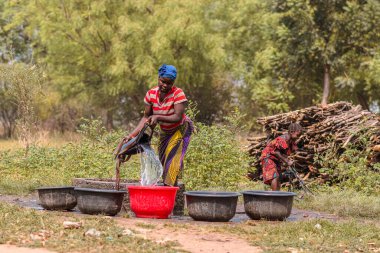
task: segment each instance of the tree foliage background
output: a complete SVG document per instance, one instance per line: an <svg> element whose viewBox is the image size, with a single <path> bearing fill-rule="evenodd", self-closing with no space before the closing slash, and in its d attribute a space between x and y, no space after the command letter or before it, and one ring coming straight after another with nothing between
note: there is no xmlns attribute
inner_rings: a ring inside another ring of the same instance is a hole
<svg viewBox="0 0 380 253"><path fill-rule="evenodd" d="M189 98L196 103L200 112L197 120L208 124L220 120L237 105L252 123L255 117L277 113L318 103L346 100L359 104L378 113L380 96L380 2L376 0L228 0L222 1L200 0L189 1L171 0L63 0L59 1L43 0L0 0L0 62L6 64L22 63L36 64L46 70L47 79L44 90L46 97L38 106L43 125L50 129L62 131L73 130L78 124L81 117L102 117L107 127L131 127L141 115L144 93L157 83L157 69L162 63L173 64L178 68L177 85L184 89ZM7 96L11 83L0 80L0 119L6 136L12 136L17 108L10 102L13 98Z"/></svg>

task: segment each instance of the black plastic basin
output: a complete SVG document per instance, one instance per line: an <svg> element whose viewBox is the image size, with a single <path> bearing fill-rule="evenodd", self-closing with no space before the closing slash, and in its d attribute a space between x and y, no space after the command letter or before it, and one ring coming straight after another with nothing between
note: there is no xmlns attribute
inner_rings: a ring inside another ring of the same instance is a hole
<svg viewBox="0 0 380 253"><path fill-rule="evenodd" d="M245 191L242 192L244 200L244 206L246 214L252 219L257 220L263 219L270 220L283 220L289 217L292 209L293 199L296 194L292 192L272 191Z"/></svg>
<svg viewBox="0 0 380 253"><path fill-rule="evenodd" d="M221 192L199 191L189 191L184 193L186 200L189 216L198 221L220 221L225 222L230 220L235 215L238 197L242 194L234 192Z"/></svg>
<svg viewBox="0 0 380 253"><path fill-rule="evenodd" d="M120 212L122 205L123 198L126 191L106 190L86 188L75 188L75 192L77 197L78 205L79 210L83 213L88 214L103 214L113 216Z"/></svg>
<svg viewBox="0 0 380 253"><path fill-rule="evenodd" d="M44 208L50 210L69 210L73 209L76 205L77 204L77 200L74 191L74 187L68 187L64 186L62 187L42 187L37 189L39 197L40 205Z"/></svg>

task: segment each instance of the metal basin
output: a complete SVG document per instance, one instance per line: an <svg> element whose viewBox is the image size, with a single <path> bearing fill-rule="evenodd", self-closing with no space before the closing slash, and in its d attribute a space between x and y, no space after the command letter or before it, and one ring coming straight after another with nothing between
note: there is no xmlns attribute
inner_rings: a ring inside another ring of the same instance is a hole
<svg viewBox="0 0 380 253"><path fill-rule="evenodd" d="M74 191L74 187L68 187L64 186L62 187L45 187L37 188L40 204L43 208L50 210L70 210L74 208L77 204L77 200Z"/></svg>
<svg viewBox="0 0 380 253"><path fill-rule="evenodd" d="M242 192L244 200L244 206L246 214L252 219L257 220L263 219L270 220L284 220L289 217L292 209L293 199L296 194L292 192L272 191L245 191Z"/></svg>
<svg viewBox="0 0 380 253"><path fill-rule="evenodd" d="M107 178L73 178L72 183L73 186L77 188L88 188L92 189L111 190L115 190L115 179ZM130 211L130 205L129 196L127 188L127 186L132 185L139 185L139 181L137 180L131 180L121 179L120 182L120 189L126 190L126 194L124 194L124 198L122 203L122 207L126 212Z"/></svg>
<svg viewBox="0 0 380 253"><path fill-rule="evenodd" d="M126 191L107 190L84 188L75 188L75 192L77 197L78 205L79 210L83 213L88 214L103 214L113 216L120 212L122 205L123 198Z"/></svg>
<svg viewBox="0 0 380 253"><path fill-rule="evenodd" d="M222 192L200 191L189 191L184 193L186 200L189 216L198 221L220 221L225 222L230 220L235 215L238 197L242 194L234 192Z"/></svg>

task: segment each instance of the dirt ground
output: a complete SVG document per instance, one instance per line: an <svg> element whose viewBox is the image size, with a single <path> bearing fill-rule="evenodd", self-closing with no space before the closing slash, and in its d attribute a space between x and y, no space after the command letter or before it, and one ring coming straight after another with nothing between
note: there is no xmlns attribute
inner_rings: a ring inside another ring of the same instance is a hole
<svg viewBox="0 0 380 253"><path fill-rule="evenodd" d="M132 236L139 236L145 239L156 241L158 243L163 243L171 241L179 244L178 248L193 253L216 252L226 253L231 252L250 252L254 253L263 251L260 248L249 245L246 241L235 236L216 233L211 233L206 231L207 222L199 222L197 226L186 226L187 223L177 223L176 226L170 226L170 220L162 220L129 218L131 219L116 218L119 225L132 232ZM144 227L141 227L141 223L143 223Z"/></svg>
<svg viewBox="0 0 380 253"><path fill-rule="evenodd" d="M47 249L35 248L29 248L19 247L11 245L0 245L0 253L51 253L54 251L45 250Z"/></svg>
<svg viewBox="0 0 380 253"><path fill-rule="evenodd" d="M189 216L177 217L172 217L172 219L165 220L130 218L122 218L120 214L115 218L119 225L124 228L129 235L151 240L161 243L172 241L177 245L179 249L194 253L213 252L223 253L232 252L262 252L260 248L249 245L248 242L233 235L214 233L210 233L206 228L211 223L194 221ZM25 197L5 195L0 195L0 201L14 204L28 208L43 210L38 204L38 195L32 194ZM292 213L288 220L292 221L319 218L333 220L339 219L336 216L324 213L301 210L293 208ZM20 248L15 246L5 245L0 245L0 252L39 253L44 253L53 252L43 249L38 249ZM224 225L229 224L232 226L242 222L248 222L249 218L245 215L243 206L239 205L235 216L230 222L212 223L214 225ZM74 213L82 214L75 210Z"/></svg>

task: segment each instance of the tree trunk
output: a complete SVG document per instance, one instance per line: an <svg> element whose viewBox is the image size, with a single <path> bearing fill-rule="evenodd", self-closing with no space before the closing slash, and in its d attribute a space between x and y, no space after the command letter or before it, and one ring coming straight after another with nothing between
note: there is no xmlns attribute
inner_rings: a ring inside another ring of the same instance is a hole
<svg viewBox="0 0 380 253"><path fill-rule="evenodd" d="M323 89L322 106L324 106L328 104L329 93L330 89L330 66L329 64L325 64L324 67L324 78Z"/></svg>
<svg viewBox="0 0 380 253"><path fill-rule="evenodd" d="M7 123L8 124L3 123L2 126L3 124L3 137L7 139L11 138L12 136L13 131L12 126L9 122L9 124Z"/></svg>
<svg viewBox="0 0 380 253"><path fill-rule="evenodd" d="M111 111L107 111L106 116L106 126L107 130L112 130L114 128L113 121L113 111L109 110Z"/></svg>
<svg viewBox="0 0 380 253"><path fill-rule="evenodd" d="M364 93L365 92L359 91L361 92L357 92L356 94L359 104L365 109L369 111L370 110L367 97Z"/></svg>
<svg viewBox="0 0 380 253"><path fill-rule="evenodd" d="M1 137L7 138L11 138L14 132L15 122L15 116L11 114L14 113L14 114L17 112L10 112L5 109L2 109L1 107L0 116L1 122L3 129L3 136Z"/></svg>

